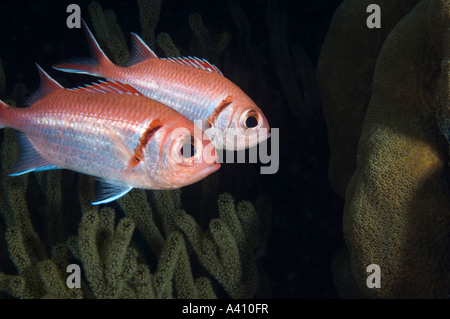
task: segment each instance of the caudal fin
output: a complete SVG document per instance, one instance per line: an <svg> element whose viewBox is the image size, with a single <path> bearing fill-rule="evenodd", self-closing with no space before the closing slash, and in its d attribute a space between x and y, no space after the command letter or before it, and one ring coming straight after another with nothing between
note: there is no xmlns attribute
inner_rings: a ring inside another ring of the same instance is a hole
<svg viewBox="0 0 450 319"><path fill-rule="evenodd" d="M81 59L60 63L53 66L53 68L66 72L74 73L87 74L97 76L102 76L102 71L106 67L114 65L108 58L101 48L90 30L84 20L82 20L83 27L86 33L91 53L91 59Z"/></svg>
<svg viewBox="0 0 450 319"><path fill-rule="evenodd" d="M10 106L0 100L0 129L8 126L7 124L8 122Z"/></svg>

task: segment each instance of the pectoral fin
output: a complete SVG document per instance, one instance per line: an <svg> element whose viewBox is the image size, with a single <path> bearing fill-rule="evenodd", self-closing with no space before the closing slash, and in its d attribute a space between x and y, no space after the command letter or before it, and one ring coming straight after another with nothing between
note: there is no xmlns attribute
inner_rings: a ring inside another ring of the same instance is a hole
<svg viewBox="0 0 450 319"><path fill-rule="evenodd" d="M113 147L112 150L114 154L124 166L125 167L126 167L130 159L133 155L133 153L129 150L120 136L114 133L114 131L108 124L104 123L103 125L103 129L108 133L110 139L111 139Z"/></svg>

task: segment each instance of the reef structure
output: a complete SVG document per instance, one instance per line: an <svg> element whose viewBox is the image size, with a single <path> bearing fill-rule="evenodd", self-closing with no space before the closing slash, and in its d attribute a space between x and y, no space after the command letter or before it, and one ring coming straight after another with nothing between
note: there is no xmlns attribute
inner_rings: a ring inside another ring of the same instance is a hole
<svg viewBox="0 0 450 319"><path fill-rule="evenodd" d="M382 1L378 3L382 10L384 23L381 30L369 30L364 26L367 15L364 9L371 1L346 0L334 16L319 65L318 73L325 114L329 123L330 135L339 132L330 142L334 151L330 165L330 178L337 191L345 197L343 228L346 245L349 253L351 272L359 291L356 295L360 297L393 298L442 298L449 295L450 253L450 189L447 178L449 170L448 163L449 144L439 123L447 123L444 113L438 122L438 110L448 110L450 101L450 2L441 0L403 1ZM369 274L366 270L370 264L380 265L381 274L381 288L368 288L366 281ZM348 50L354 53L339 61L331 57L335 46L340 47L340 53ZM350 165L339 167L345 159L349 159ZM349 90L355 90L350 96L345 96ZM324 79L328 71L332 78ZM352 104L345 102L354 97ZM347 21L343 27L340 21Z"/></svg>

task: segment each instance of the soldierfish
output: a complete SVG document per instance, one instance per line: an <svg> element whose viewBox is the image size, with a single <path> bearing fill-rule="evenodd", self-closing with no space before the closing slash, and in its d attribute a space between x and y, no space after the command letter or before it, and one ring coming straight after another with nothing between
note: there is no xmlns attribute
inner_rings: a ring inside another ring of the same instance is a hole
<svg viewBox="0 0 450 319"><path fill-rule="evenodd" d="M12 172L12 176L34 171L62 168L98 177L100 181L95 200L92 204L100 204L112 201L124 195L133 188L154 189L167 189L178 188L198 181L217 170L220 166L213 146L209 140L196 136L194 124L188 119L172 109L158 102L147 98L130 86L116 81L106 82L76 89L66 89L51 78L38 66L41 79L40 89L29 99L27 108L13 108L0 101L0 127L10 127L19 131L19 143L22 150L22 155Z"/></svg>
<svg viewBox="0 0 450 319"><path fill-rule="evenodd" d="M202 128L217 148L223 148L237 150L251 147L266 139L270 136L268 122L260 108L236 85L225 77L218 68L205 60L193 57L159 58L144 42L138 35L132 33L132 48L131 57L124 68L112 63L101 49L88 27L83 20L83 24L88 38L93 59L83 61L79 60L72 62L56 64L54 68L67 72L82 73L120 81L129 84L146 96L169 106L184 115Z"/></svg>

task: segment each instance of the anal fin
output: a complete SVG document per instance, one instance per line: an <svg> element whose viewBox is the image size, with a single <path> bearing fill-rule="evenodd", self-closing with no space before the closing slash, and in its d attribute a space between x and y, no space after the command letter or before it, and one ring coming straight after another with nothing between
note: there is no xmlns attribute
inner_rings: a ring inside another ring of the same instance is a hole
<svg viewBox="0 0 450 319"><path fill-rule="evenodd" d="M104 179L97 179L97 183L95 193L95 197L94 202L90 203L93 205L98 205L108 203L114 201L128 193L133 187L117 182Z"/></svg>

